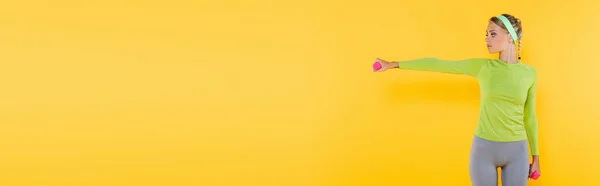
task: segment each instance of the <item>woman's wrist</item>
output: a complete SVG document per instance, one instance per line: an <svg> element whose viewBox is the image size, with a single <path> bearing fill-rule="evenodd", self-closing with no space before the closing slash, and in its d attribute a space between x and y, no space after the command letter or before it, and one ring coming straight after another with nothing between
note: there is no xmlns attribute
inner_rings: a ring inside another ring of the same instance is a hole
<svg viewBox="0 0 600 186"><path fill-rule="evenodd" d="M533 155L532 158L534 162L538 162L539 160L539 155Z"/></svg>

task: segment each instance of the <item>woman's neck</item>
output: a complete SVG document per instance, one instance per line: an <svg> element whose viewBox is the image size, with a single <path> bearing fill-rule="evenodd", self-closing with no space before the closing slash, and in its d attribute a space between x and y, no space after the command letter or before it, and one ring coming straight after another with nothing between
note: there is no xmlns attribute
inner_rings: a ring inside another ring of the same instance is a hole
<svg viewBox="0 0 600 186"><path fill-rule="evenodd" d="M514 48L501 52L500 52L499 56L499 60L503 61L510 64L517 64L519 61L515 53Z"/></svg>

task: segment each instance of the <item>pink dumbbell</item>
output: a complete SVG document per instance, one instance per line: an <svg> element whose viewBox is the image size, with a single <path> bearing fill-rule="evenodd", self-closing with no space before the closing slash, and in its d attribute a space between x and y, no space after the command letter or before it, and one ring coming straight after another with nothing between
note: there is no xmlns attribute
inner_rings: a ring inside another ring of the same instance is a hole
<svg viewBox="0 0 600 186"><path fill-rule="evenodd" d="M533 172L531 175L531 177L532 179L537 180L539 178L540 174L537 172Z"/></svg>
<svg viewBox="0 0 600 186"><path fill-rule="evenodd" d="M377 61L377 63L376 61L373 65L373 69L376 71L382 68L382 67L381 63Z"/></svg>

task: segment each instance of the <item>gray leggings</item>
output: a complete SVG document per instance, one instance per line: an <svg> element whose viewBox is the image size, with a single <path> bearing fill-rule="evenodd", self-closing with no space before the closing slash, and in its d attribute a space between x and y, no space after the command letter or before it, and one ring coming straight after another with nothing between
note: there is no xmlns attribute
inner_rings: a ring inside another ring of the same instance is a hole
<svg viewBox="0 0 600 186"><path fill-rule="evenodd" d="M501 168L501 180L503 186L526 186L527 184L529 171L529 160L527 140L512 142L496 142L476 137L473 140L470 158L470 173L471 181L473 186L498 186L498 174L497 169Z"/></svg>

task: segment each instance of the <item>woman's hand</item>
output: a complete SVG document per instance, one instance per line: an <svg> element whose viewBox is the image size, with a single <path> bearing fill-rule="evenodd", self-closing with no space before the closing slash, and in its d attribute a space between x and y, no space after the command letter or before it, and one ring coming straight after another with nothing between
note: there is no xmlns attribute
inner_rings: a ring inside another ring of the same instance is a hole
<svg viewBox="0 0 600 186"><path fill-rule="evenodd" d="M397 62L390 62L383 60L379 58L378 58L374 61L377 63L378 61L381 65L381 68L377 70L373 68L374 72L382 72L389 69L393 68L397 68L398 64Z"/></svg>
<svg viewBox="0 0 600 186"><path fill-rule="evenodd" d="M539 157L538 156L534 156L533 159L531 166L530 165L529 178L533 177L532 176L532 173L535 172L537 172L541 177L540 165L539 161Z"/></svg>

